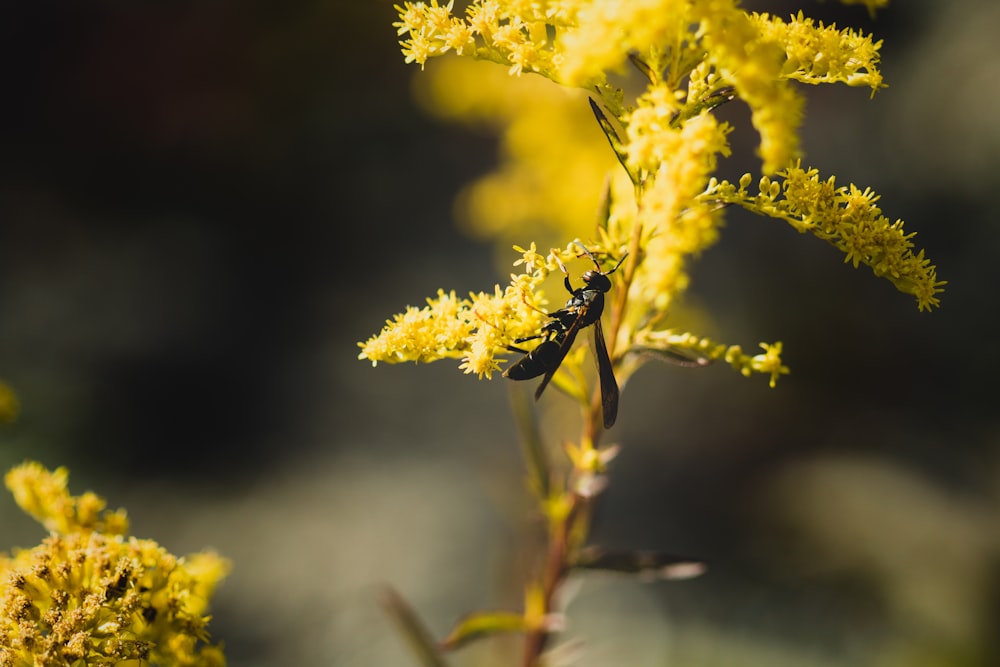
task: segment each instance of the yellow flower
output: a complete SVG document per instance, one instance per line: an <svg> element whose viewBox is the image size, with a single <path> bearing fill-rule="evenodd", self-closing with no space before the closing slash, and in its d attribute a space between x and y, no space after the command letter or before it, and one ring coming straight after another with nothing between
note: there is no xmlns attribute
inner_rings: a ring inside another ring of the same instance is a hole
<svg viewBox="0 0 1000 667"><path fill-rule="evenodd" d="M760 343L760 347L764 349L764 353L753 356L750 360L749 368L754 371L769 374L770 378L769 384L773 389L777 379L780 375L789 373L789 369L781 363L782 342L777 342L773 344Z"/></svg>
<svg viewBox="0 0 1000 667"><path fill-rule="evenodd" d="M38 463L26 463L9 471L5 479L19 505L53 531L40 545L9 557L0 555L0 577L4 582L0 614L0 665L15 667L32 667L54 665L112 665L132 661L199 667L224 667L225 660L220 647L207 644L208 602L217 584L228 574L229 562L210 551L182 558L174 557L153 541L124 536L128 526L124 511L104 512L105 501L90 492L75 498L66 491L67 473L63 468L50 473Z"/></svg>

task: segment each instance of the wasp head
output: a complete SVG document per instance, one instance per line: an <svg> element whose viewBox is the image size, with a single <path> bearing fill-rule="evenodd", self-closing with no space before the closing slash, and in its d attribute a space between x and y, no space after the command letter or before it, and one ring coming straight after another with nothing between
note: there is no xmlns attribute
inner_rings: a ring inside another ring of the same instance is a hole
<svg viewBox="0 0 1000 667"><path fill-rule="evenodd" d="M611 282L605 273L595 270L588 270L581 276L588 289L598 290L602 292L608 292L611 288Z"/></svg>

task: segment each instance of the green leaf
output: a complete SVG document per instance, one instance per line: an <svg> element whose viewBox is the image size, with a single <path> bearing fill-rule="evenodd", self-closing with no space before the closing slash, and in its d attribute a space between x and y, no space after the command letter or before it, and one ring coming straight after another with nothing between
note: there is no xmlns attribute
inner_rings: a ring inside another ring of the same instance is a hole
<svg viewBox="0 0 1000 667"><path fill-rule="evenodd" d="M472 613L459 621L442 644L446 649L455 649L472 641L486 636L504 633L525 632L527 629L527 625L522 614L504 611L485 611Z"/></svg>

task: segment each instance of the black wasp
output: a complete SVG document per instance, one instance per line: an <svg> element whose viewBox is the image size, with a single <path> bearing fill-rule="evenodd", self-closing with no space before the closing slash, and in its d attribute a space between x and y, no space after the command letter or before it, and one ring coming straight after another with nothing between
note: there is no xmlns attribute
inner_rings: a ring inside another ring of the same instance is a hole
<svg viewBox="0 0 1000 667"><path fill-rule="evenodd" d="M582 277L584 286L573 289L566 267L559 263L564 275L564 286L571 296L563 308L546 315L550 318L536 335L517 339L513 342L520 344L535 339L544 339L535 348L529 351L513 346L507 348L525 355L503 373L504 377L514 380L526 380L545 375L535 393L536 401L545 389L572 346L580 330L594 324L594 351L596 356L601 390L604 427L609 430L616 421L619 398L619 391L604 338L601 321L604 305L604 295L612 288L609 276L621 266L625 256L609 271L603 272L597 259L587 248L578 243L583 252L594 262L596 270L587 270Z"/></svg>

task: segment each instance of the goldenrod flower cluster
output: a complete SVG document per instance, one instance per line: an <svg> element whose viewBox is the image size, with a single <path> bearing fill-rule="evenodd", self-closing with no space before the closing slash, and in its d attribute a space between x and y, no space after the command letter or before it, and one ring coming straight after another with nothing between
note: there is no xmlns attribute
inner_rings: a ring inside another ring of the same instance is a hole
<svg viewBox="0 0 1000 667"><path fill-rule="evenodd" d="M424 308L410 307L387 322L381 333L358 345L363 349L358 358L370 360L375 366L380 361L394 363L410 361L427 362L447 358L463 358L460 368L466 372L489 378L500 367L494 355L519 339L535 334L545 319L544 300L538 286L557 265L555 255L541 257L533 244L529 249L517 248L523 255L514 265L523 265L522 274L511 274L511 284L503 289L497 284L492 292L471 293L468 298L459 299L454 292L439 291L436 298L429 298Z"/></svg>
<svg viewBox="0 0 1000 667"><path fill-rule="evenodd" d="M125 663L201 667L222 667L226 663L220 646L208 644L208 602L215 588L229 570L228 561L209 551L178 559L151 540L127 537L128 523L124 510L106 511L104 500L92 493L72 497L67 490L68 473L64 467L50 472L38 463L26 463L9 471L4 479L19 505L51 531L39 546L0 557L0 577L4 581L0 617L0 667L62 667L68 665L111 666Z"/></svg>
<svg viewBox="0 0 1000 667"><path fill-rule="evenodd" d="M689 284L688 264L718 239L724 207L735 204L759 214L784 220L838 247L855 266L864 264L906 293L914 295L921 311L935 307L943 284L900 221L890 222L876 205L879 197L869 189L836 184L801 166L798 130L805 108L797 84L839 83L877 91L884 86L879 67L881 42L859 32L817 22L800 12L786 19L742 10L737 0L473 0L462 13L435 1L402 3L396 24L406 61L422 65L443 54L458 54L430 76L430 102L449 117L484 118L505 129L502 169L476 183L463 196L472 225L485 235L516 240L587 237L585 244L606 270L627 255L606 301L610 354L620 383L649 356L678 354L699 361L722 360L744 374L767 374L771 385L789 370L781 362L782 343L761 343L761 354L745 354L740 346L717 343L677 328L679 298ZM538 289L547 273L581 253L573 243L532 261L543 269L513 277L509 286L462 300L443 290L423 308L411 308L390 321L381 334L362 344L361 358L373 361L424 361L449 357L462 358L464 371L488 377L517 340L540 333L546 301ZM759 138L760 193L747 193L753 175L733 184L715 179L718 158L730 155L730 127L712 112L732 100L746 105ZM587 102L565 91L586 90L604 141L576 130L569 109L582 109ZM596 186L599 161L588 157L596 144L619 163L601 189ZM504 65L510 85L474 73L465 65L475 60ZM554 383L586 403L587 392L556 375ZM580 201L599 211L596 227L571 204ZM639 86L613 86L630 69L642 77ZM537 73L549 88L521 82L524 73ZM570 354L565 377L583 377ZM863 0L870 12L885 4L884 0ZM587 165L590 175L572 171L576 163Z"/></svg>
<svg viewBox="0 0 1000 667"><path fill-rule="evenodd" d="M748 174L743 177L737 186L726 181L711 183L704 196L710 200L739 205L756 213L787 221L800 232L808 232L832 244L845 254L845 262L851 262L856 269L861 263L870 267L877 276L886 278L901 291L915 296L919 310L928 310L939 305L938 295L946 282L937 280L936 268L924 256L923 250L913 253L912 233L903 232L903 220L889 221L876 204L880 197L867 188L863 190L854 185L836 187L834 175L822 180L817 169L805 169L797 162L778 174L780 181L764 176L759 181L758 194L752 196L747 189L753 178Z"/></svg>
<svg viewBox="0 0 1000 667"><path fill-rule="evenodd" d="M880 60L879 51L883 42L873 42L870 37L850 29L838 30L835 25L826 26L821 22L815 22L800 11L789 23L768 14L751 14L751 21L766 41L784 44L786 58L783 64L781 76L801 82L812 84L839 82L852 86L870 87L872 94L884 85L881 74L876 67Z"/></svg>
<svg viewBox="0 0 1000 667"><path fill-rule="evenodd" d="M396 25L407 61L423 65L432 57L453 53L504 64L513 75L531 71L565 85L584 88L598 95L620 121L621 93L608 85L608 73L620 70L629 59L643 62L655 79L662 78L669 90L679 93L688 82L698 90L708 76L721 86L730 86L750 108L753 122L761 137L760 151L766 174L784 167L797 153L797 128L801 120L802 101L789 82L827 83L840 82L871 87L873 92L883 85L877 68L881 43L851 30L838 30L798 15L787 22L772 16L743 11L735 0L634 0L626 3L615 0L482 0L469 4L464 18L453 14L453 1L444 6L410 1L397 8L401 16Z"/></svg>

